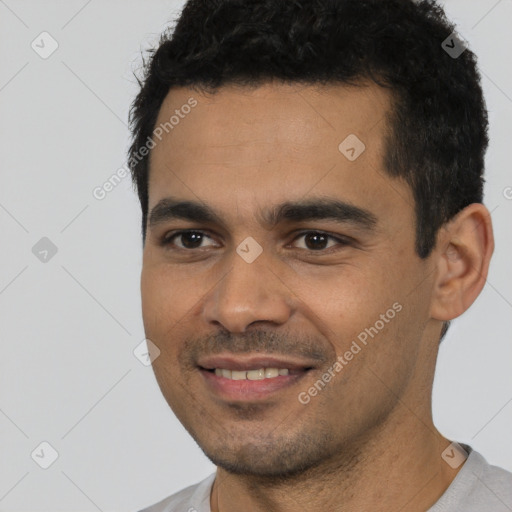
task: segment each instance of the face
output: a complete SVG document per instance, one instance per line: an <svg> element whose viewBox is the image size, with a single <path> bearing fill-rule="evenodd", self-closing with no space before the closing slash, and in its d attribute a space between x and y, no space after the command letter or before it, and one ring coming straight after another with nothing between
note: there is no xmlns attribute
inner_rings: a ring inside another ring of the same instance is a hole
<svg viewBox="0 0 512 512"><path fill-rule="evenodd" d="M172 89L163 104L155 127L168 123L150 153L148 225L141 280L143 319L147 337L161 350L152 365L162 393L181 422L215 465L240 474L285 476L317 465L339 454L346 454L392 413L400 397L418 392L418 401L430 400L418 390L425 377L421 356L429 314L431 287L429 260L420 260L414 251L415 233L414 201L408 185L385 174L383 163L389 96L377 86L351 87L266 84L257 88L222 87L215 95L200 94L187 88Z"/></svg>

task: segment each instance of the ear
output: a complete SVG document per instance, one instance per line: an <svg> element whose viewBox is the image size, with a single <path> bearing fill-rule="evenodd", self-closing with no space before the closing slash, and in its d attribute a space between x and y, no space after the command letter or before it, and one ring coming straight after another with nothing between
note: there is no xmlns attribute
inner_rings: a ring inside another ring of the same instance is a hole
<svg viewBox="0 0 512 512"><path fill-rule="evenodd" d="M490 261L494 248L494 240L490 213L482 203L473 203L462 210L439 231L435 254L436 276L433 286L431 308L431 318L442 321L451 320L459 316L469 308L484 287L488 273Z"/></svg>

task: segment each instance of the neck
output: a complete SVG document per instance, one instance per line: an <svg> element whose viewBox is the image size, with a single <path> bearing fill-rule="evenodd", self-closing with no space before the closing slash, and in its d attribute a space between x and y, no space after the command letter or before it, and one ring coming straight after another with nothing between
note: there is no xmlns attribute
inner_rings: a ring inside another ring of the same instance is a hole
<svg viewBox="0 0 512 512"><path fill-rule="evenodd" d="M402 510L423 512L435 503L450 484L458 471L450 468L441 458L441 453L451 443L434 428L430 412L419 413L406 406L401 401L385 422L355 441L321 465L294 476L278 479L247 475L233 475L219 467L211 496L211 512L236 512L240 510L294 512L298 509L309 510L327 509L336 512L344 512L366 510Z"/></svg>

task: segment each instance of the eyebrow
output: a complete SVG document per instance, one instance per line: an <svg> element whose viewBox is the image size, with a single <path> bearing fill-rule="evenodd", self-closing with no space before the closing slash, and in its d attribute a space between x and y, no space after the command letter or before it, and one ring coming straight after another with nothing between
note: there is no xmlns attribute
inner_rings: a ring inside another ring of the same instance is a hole
<svg viewBox="0 0 512 512"><path fill-rule="evenodd" d="M332 220L343 223L348 223L368 231L373 230L377 223L377 217L370 211L338 199L321 197L298 201L288 201L274 206L259 213L259 218L262 224L272 228L282 222L297 222L317 220ZM225 227L224 221L212 208L205 204L199 202L168 197L159 201L151 210L149 218L149 226L153 228L162 223L177 219L200 223L207 223L216 224Z"/></svg>

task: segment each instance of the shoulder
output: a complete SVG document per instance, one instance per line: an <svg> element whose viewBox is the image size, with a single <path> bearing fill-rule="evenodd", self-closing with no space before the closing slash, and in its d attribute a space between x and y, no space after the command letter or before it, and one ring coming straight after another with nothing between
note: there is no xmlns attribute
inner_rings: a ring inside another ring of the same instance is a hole
<svg viewBox="0 0 512 512"><path fill-rule="evenodd" d="M508 509L512 508L512 473L500 467L488 464L484 457L478 453L474 452L479 463L474 471L475 477L488 494L493 495L509 508Z"/></svg>
<svg viewBox="0 0 512 512"><path fill-rule="evenodd" d="M490 465L483 456L466 445L461 445L469 454L468 458L451 484L435 505L428 512L452 512L463 510L467 512L479 512L483 510L487 512L510 512L512 508L512 474L504 469L496 466Z"/></svg>
<svg viewBox="0 0 512 512"><path fill-rule="evenodd" d="M148 507L138 512L210 512L210 507L209 500L212 485L215 479L215 472L200 482L183 489L176 493Z"/></svg>

